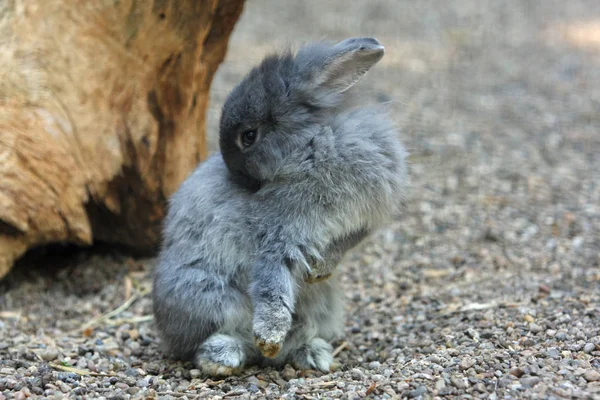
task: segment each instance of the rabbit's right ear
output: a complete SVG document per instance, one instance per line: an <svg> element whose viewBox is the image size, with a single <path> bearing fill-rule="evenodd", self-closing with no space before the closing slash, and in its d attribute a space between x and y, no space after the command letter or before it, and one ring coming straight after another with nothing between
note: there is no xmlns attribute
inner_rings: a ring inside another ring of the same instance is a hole
<svg viewBox="0 0 600 400"><path fill-rule="evenodd" d="M352 38L342 41L322 52L318 52L316 47L304 66L310 68L309 75L310 82L317 87L336 92L341 93L349 89L353 86L365 75L367 71L379 61L383 56L385 51L383 46L374 38Z"/></svg>

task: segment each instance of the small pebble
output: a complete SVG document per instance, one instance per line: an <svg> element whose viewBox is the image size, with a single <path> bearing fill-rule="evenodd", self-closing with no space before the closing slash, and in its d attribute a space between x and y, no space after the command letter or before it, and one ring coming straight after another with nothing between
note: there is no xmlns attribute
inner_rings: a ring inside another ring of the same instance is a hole
<svg viewBox="0 0 600 400"><path fill-rule="evenodd" d="M559 351L555 348L551 348L546 351L547 358L548 357L553 359L557 359L561 356L560 355Z"/></svg>
<svg viewBox="0 0 600 400"><path fill-rule="evenodd" d="M436 379L435 386L436 390L440 390L446 386L445 381L442 379L438 379L437 381Z"/></svg>
<svg viewBox="0 0 600 400"><path fill-rule="evenodd" d="M525 387L529 388L533 387L540 382L540 378L539 377L535 377L531 376L529 377L521 377L519 381L523 387Z"/></svg>
<svg viewBox="0 0 600 400"><path fill-rule="evenodd" d="M459 365L459 368L462 370L466 370L470 368L475 364L475 360L473 358L469 357L464 357L461 361Z"/></svg>
<svg viewBox="0 0 600 400"><path fill-rule="evenodd" d="M138 393L141 389L137 387L130 387L125 391L129 394L134 395Z"/></svg>
<svg viewBox="0 0 600 400"><path fill-rule="evenodd" d="M160 364L153 362L146 364L145 368L148 373L152 375L158 375L160 371Z"/></svg>
<svg viewBox="0 0 600 400"><path fill-rule="evenodd" d="M417 398L422 396L426 394L427 392L427 388L424 386L420 386L416 388L416 389L409 392L409 398Z"/></svg>
<svg viewBox="0 0 600 400"><path fill-rule="evenodd" d="M58 380L60 381L56 381L56 384L60 390L61 391L64 393L66 393L70 392L71 388L65 382Z"/></svg>
<svg viewBox="0 0 600 400"><path fill-rule="evenodd" d="M45 361L52 361L56 360L59 356L59 354L58 350L54 347L47 347L44 351L40 353L41 358Z"/></svg>
<svg viewBox="0 0 600 400"><path fill-rule="evenodd" d="M578 343L574 344L568 346L570 347L568 347L571 352L576 352L580 351L583 347L583 344L581 343Z"/></svg>
<svg viewBox="0 0 600 400"><path fill-rule="evenodd" d="M465 389L469 386L467 380L463 378L453 377L451 379L451 384L459 389Z"/></svg>
<svg viewBox="0 0 600 400"><path fill-rule="evenodd" d="M586 370L583 375L584 379L589 382L595 382L600 381L600 374L598 371L594 370Z"/></svg>
<svg viewBox="0 0 600 400"><path fill-rule="evenodd" d="M541 326L535 323L531 323L529 326L529 328L530 332L534 333L538 333L542 331L543 329Z"/></svg>
<svg viewBox="0 0 600 400"><path fill-rule="evenodd" d="M428 357L428 361L432 362L430 363L440 364L441 362L441 361L440 357L434 354L433 354Z"/></svg>
<svg viewBox="0 0 600 400"><path fill-rule="evenodd" d="M535 321L534 317L528 314L527 313L524 317L524 320L527 322L531 323Z"/></svg>
<svg viewBox="0 0 600 400"><path fill-rule="evenodd" d="M135 386L136 382L136 379L134 377L128 376L123 379L125 383L129 386Z"/></svg>
<svg viewBox="0 0 600 400"><path fill-rule="evenodd" d="M87 368L92 372L97 372L97 368L94 362L90 360L87 363Z"/></svg>
<svg viewBox="0 0 600 400"><path fill-rule="evenodd" d="M525 338L522 342L522 345L525 347L531 347L535 345L535 341L533 339L529 338Z"/></svg>
<svg viewBox="0 0 600 400"><path fill-rule="evenodd" d="M282 378L286 380L294 379L296 377L296 373L295 369L288 365L286 365L281 374Z"/></svg>
<svg viewBox="0 0 600 400"><path fill-rule="evenodd" d="M353 380L363 380L365 376L363 372L360 369L356 368L355 368L350 371L350 374Z"/></svg>
<svg viewBox="0 0 600 400"><path fill-rule="evenodd" d="M432 375L424 373L415 373L417 374L413 374L411 378L414 379L419 379L434 380L434 378Z"/></svg>
<svg viewBox="0 0 600 400"><path fill-rule="evenodd" d="M144 379L139 379L138 381L137 379L136 385L141 388L145 388L148 387L149 383L148 380Z"/></svg>
<svg viewBox="0 0 600 400"><path fill-rule="evenodd" d="M132 368L128 368L125 372L127 376L133 377L137 377L140 376L138 369Z"/></svg>
<svg viewBox="0 0 600 400"><path fill-rule="evenodd" d="M78 396L82 396L86 394L87 393L87 389L83 387L78 387L73 390L73 394L77 395Z"/></svg>
<svg viewBox="0 0 600 400"><path fill-rule="evenodd" d="M586 343L584 347L583 345L583 351L588 354L595 350L596 346L592 343Z"/></svg>
<svg viewBox="0 0 600 400"><path fill-rule="evenodd" d="M566 332L558 332L555 336L556 339L560 341L563 341L567 339L567 335Z"/></svg>
<svg viewBox="0 0 600 400"><path fill-rule="evenodd" d="M538 375L539 373L539 369L537 365L536 364L532 364L527 367L527 373L531 375Z"/></svg>
<svg viewBox="0 0 600 400"><path fill-rule="evenodd" d="M13 399L18 400L25 400L27 398L23 392L19 391L20 392L15 393Z"/></svg>

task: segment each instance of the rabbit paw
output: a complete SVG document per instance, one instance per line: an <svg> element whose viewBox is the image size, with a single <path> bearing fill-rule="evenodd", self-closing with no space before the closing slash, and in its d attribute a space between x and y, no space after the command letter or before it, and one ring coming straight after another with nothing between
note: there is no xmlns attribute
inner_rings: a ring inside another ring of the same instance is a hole
<svg viewBox="0 0 600 400"><path fill-rule="evenodd" d="M306 260L306 265L302 272L303 274L303 280L307 283L312 284L326 280L332 276L332 267L328 261L321 256L320 252L313 248L305 248L303 253Z"/></svg>
<svg viewBox="0 0 600 400"><path fill-rule="evenodd" d="M332 276L333 271L337 265L337 259L327 259L311 257L310 260L311 262L310 269L305 273L304 280L307 283L312 284L324 281L328 279Z"/></svg>
<svg viewBox="0 0 600 400"><path fill-rule="evenodd" d="M198 351L194 360L197 367L204 373L210 376L228 376L237 374L243 367L245 360L245 353L243 347L243 343L239 340L231 336L223 334L215 334L208 338L202 345Z"/></svg>
<svg viewBox="0 0 600 400"><path fill-rule="evenodd" d="M315 338L295 351L291 355L291 361L296 369L304 370L308 369L319 370L323 372L329 372L337 366L332 355L332 346L324 340L320 338Z"/></svg>
<svg viewBox="0 0 600 400"><path fill-rule="evenodd" d="M255 336L254 340L255 344L258 348L263 356L269 358L275 358L279 353L281 349L282 344L282 340L280 341L276 339L275 340L265 339Z"/></svg>
<svg viewBox="0 0 600 400"><path fill-rule="evenodd" d="M208 359L199 356L196 359L196 366L205 374L212 377L226 377L238 374L241 370L241 368L234 368L211 361Z"/></svg>
<svg viewBox="0 0 600 400"><path fill-rule="evenodd" d="M275 358L279 353L283 343L291 326L292 318L290 311L287 308L283 307L275 310L271 309L265 312L259 312L255 314L253 326L255 344L263 355L268 358Z"/></svg>

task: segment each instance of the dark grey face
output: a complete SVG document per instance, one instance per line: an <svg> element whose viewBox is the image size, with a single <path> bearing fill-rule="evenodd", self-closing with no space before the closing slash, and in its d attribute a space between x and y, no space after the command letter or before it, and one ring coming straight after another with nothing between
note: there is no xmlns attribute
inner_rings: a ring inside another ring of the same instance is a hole
<svg viewBox="0 0 600 400"><path fill-rule="evenodd" d="M288 54L281 56L272 56L266 59L247 76L230 94L224 106L220 123L220 147L225 161L234 178L249 188L257 188L262 181L273 179L281 162L288 153L293 150L294 145L301 145L303 131L314 122L309 111L310 104L302 104L300 90L293 90L295 66L292 54Z"/></svg>
<svg viewBox="0 0 600 400"><path fill-rule="evenodd" d="M254 68L230 94L223 108L220 124L220 150L234 180L253 190L257 190L262 182L274 179L286 157L292 152L308 145L317 125L327 124L327 119L333 117L331 110L339 103L347 89L353 86L383 55L383 47L373 38L352 38L334 45L316 44L303 48L296 55L288 54L268 56L260 65Z"/></svg>

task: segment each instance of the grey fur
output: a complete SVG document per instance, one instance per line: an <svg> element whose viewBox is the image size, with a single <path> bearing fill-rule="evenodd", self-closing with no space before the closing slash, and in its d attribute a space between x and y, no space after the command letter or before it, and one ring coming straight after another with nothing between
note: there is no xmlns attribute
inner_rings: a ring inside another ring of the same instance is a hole
<svg viewBox="0 0 600 400"><path fill-rule="evenodd" d="M294 56L291 52L268 57L233 90L223 108L220 130L221 153L213 155L198 167L171 198L164 231L164 241L154 279L154 309L157 326L168 351L177 357L192 360L208 374L231 375L247 364L280 365L288 361L302 368L315 368L327 371L332 366L331 347L327 342L339 337L343 330L343 303L335 268L345 253L399 212L407 185L406 152L399 142L397 131L383 109L351 106L352 87L383 55L383 47L373 38L352 38L334 45L319 43L302 48ZM257 131L257 141L247 149L240 146L240 135L249 129Z"/></svg>

